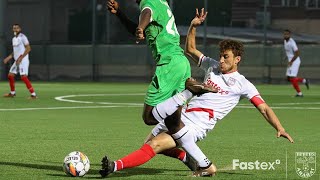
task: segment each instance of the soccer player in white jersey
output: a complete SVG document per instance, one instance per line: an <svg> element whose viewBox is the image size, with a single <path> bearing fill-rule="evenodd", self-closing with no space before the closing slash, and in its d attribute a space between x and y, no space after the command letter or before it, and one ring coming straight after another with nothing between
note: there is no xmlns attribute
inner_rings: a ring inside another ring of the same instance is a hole
<svg viewBox="0 0 320 180"><path fill-rule="evenodd" d="M14 35L12 39L13 52L7 57L3 60L4 64L6 64L13 58L15 61L11 67L8 76L11 91L7 94L4 95L4 97L14 97L16 96L15 87L15 76L18 72L19 73L21 77L21 79L25 84L27 88L31 94L30 99L36 99L37 97L35 92L28 78L29 60L29 53L31 49L29 42L26 36L22 33L21 32L21 28L19 24L14 24L12 28Z"/></svg>
<svg viewBox="0 0 320 180"><path fill-rule="evenodd" d="M205 20L207 13L202 9L201 14L196 11L196 17L192 20L187 37L186 46L186 53L197 63L199 67L206 71L205 83L215 86L219 89L219 93L206 93L200 96L193 96L188 89L175 95L162 103L166 108L166 112L160 112L158 119L164 118L176 111L179 107L183 106L181 119L188 129L185 133L188 140L182 143L197 150L196 142L205 138L208 132L236 106L242 97L249 99L267 121L275 128L277 132L276 136L286 138L293 143L293 140L283 127L272 109L266 104L253 84L237 71L239 62L243 53L243 45L237 41L229 40L224 40L219 43L220 49L220 60L218 61L203 55L196 47L195 34L196 36L196 28ZM182 144L181 140L167 134L167 129L164 123L158 123L153 129L146 142L141 148L118 160L112 162L106 157L108 164L106 168L109 174L123 169L135 167L145 163L159 153L173 149ZM188 151L198 164L198 169L192 173L193 176L210 176L215 174L217 169L202 152L196 151ZM190 97L192 99L185 105L184 105ZM178 158L182 161L186 159Z"/></svg>
<svg viewBox="0 0 320 180"><path fill-rule="evenodd" d="M299 56L300 54L299 50L296 43L292 37L291 39L291 31L287 29L283 31L284 43L284 47L286 54L288 62L287 67L286 73L287 79L292 85L296 91L296 96L294 97L303 97L303 95L299 86L299 83L304 83L306 86L308 90L309 88L309 80L304 78L297 77L301 61Z"/></svg>

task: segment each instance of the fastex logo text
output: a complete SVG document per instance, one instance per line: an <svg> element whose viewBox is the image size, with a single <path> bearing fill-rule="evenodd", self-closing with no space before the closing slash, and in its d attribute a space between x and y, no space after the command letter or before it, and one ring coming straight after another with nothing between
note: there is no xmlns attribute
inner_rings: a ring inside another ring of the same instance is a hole
<svg viewBox="0 0 320 180"><path fill-rule="evenodd" d="M316 152L296 152L295 155L295 162L296 172L300 177L304 178L308 178L315 174L316 170Z"/></svg>
<svg viewBox="0 0 320 180"><path fill-rule="evenodd" d="M279 165L280 164L280 160L278 159L273 162L260 162L257 160L254 162L240 162L240 160L238 159L233 159L233 163L232 161L233 166L233 170L236 170L237 168L237 167L242 170L275 170L275 165Z"/></svg>

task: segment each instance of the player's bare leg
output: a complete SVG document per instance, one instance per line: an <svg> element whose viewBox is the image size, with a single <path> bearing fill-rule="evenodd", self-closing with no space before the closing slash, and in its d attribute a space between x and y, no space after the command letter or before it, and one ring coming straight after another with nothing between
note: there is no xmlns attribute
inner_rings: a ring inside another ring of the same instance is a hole
<svg viewBox="0 0 320 180"><path fill-rule="evenodd" d="M198 168L199 167L197 162L187 153L183 150L179 148L176 147L162 151L159 153L157 154L160 154L177 159L178 159L184 163L191 171L196 171ZM147 143L152 140L155 136L151 133L149 133L144 142L145 143Z"/></svg>
<svg viewBox="0 0 320 180"><path fill-rule="evenodd" d="M9 72L8 77L10 88L10 92L6 94L2 95L5 97L14 97L16 96L15 89L15 75L14 73L10 73Z"/></svg>
<svg viewBox="0 0 320 180"><path fill-rule="evenodd" d="M119 171L128 168L139 166L147 162L151 159L158 153L164 150L169 149L176 147L176 143L175 142L170 135L169 135L165 133L161 133L149 141L145 144L139 149L116 161L111 161L106 155L102 160L101 169L99 172L102 177L105 177L112 173L116 171Z"/></svg>

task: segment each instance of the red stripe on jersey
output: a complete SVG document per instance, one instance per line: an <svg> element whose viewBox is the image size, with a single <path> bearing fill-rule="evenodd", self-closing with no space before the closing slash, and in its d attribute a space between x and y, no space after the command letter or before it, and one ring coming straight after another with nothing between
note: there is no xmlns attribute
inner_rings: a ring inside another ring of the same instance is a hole
<svg viewBox="0 0 320 180"><path fill-rule="evenodd" d="M186 109L186 112L198 111L199 112L205 112L209 113L209 121L212 117L213 119L214 113L215 112L211 109L205 108L189 108L191 109Z"/></svg>
<svg viewBox="0 0 320 180"><path fill-rule="evenodd" d="M265 102L260 95L255 95L257 96L252 97L250 100L252 104L256 107L261 104L265 103Z"/></svg>
<svg viewBox="0 0 320 180"><path fill-rule="evenodd" d="M198 67L200 67L205 56L202 54L199 58L198 63Z"/></svg>

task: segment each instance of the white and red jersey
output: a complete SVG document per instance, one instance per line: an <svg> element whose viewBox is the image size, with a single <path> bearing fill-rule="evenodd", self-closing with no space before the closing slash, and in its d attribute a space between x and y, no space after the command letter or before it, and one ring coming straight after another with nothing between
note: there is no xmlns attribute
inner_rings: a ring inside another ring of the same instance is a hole
<svg viewBox="0 0 320 180"><path fill-rule="evenodd" d="M205 78L204 83L214 86L218 89L218 93L206 93L200 96L196 96L191 99L188 104L184 107L182 115L182 119L185 124L194 124L195 128L202 132L203 136L205 136L205 133L213 129L217 121L222 119L237 105L241 98L247 98L256 106L264 102L255 86L248 80L242 75L238 71L226 74L219 73L219 62L211 58L201 55L198 65L204 70L208 72Z"/></svg>
<svg viewBox="0 0 320 180"><path fill-rule="evenodd" d="M291 38L290 37L288 41L284 40L284 47L288 60L289 63L294 56L294 52L298 50L298 48L296 42ZM300 58L298 56L294 62L299 61L300 63Z"/></svg>
<svg viewBox="0 0 320 180"><path fill-rule="evenodd" d="M12 40L13 51L14 59L17 60L21 54L22 56L26 48L24 47L27 45L29 45L29 42L27 38L23 33L19 33L18 35L13 37ZM23 60L25 59L29 59L28 53L23 59Z"/></svg>

